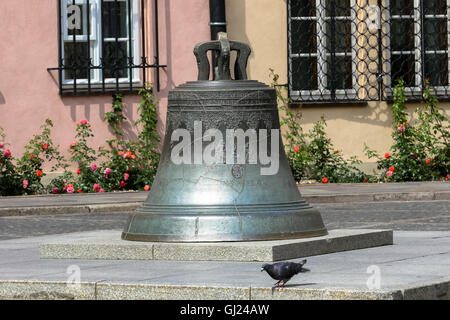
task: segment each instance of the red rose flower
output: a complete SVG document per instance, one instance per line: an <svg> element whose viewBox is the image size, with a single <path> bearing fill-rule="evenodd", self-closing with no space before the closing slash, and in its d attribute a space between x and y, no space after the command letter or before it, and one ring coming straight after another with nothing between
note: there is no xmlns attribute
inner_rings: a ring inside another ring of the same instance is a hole
<svg viewBox="0 0 450 320"><path fill-rule="evenodd" d="M41 170L37 170L36 173L37 177L42 177L43 176L43 172Z"/></svg>
<svg viewBox="0 0 450 320"><path fill-rule="evenodd" d="M145 191L149 191L150 190L150 186L146 185L144 188Z"/></svg>
<svg viewBox="0 0 450 320"><path fill-rule="evenodd" d="M85 119L84 119L80 121L81 125L87 125L88 123L89 122Z"/></svg>
<svg viewBox="0 0 450 320"><path fill-rule="evenodd" d="M389 153L385 153L384 158L386 159L390 157L390 154Z"/></svg>
<svg viewBox="0 0 450 320"><path fill-rule="evenodd" d="M124 156L126 158L131 158L132 156L132 152L128 151L127 151Z"/></svg>
<svg viewBox="0 0 450 320"><path fill-rule="evenodd" d="M47 149L49 145L47 143L43 145L42 148L44 150L46 150Z"/></svg>
<svg viewBox="0 0 450 320"><path fill-rule="evenodd" d="M81 171L78 167L76 172L79 176L81 173Z"/></svg>
<svg viewBox="0 0 450 320"><path fill-rule="evenodd" d="M322 180L323 183L328 183L328 178L326 177L325 176Z"/></svg>
<svg viewBox="0 0 450 320"><path fill-rule="evenodd" d="M389 171L394 172L395 172L395 167L394 166L390 166Z"/></svg>
<svg viewBox="0 0 450 320"><path fill-rule="evenodd" d="M431 163L431 159L429 158L427 158L426 161L427 164L430 164Z"/></svg>
<svg viewBox="0 0 450 320"><path fill-rule="evenodd" d="M4 152L4 156L5 158L9 158L11 155L11 151L8 149L7 148Z"/></svg>
<svg viewBox="0 0 450 320"><path fill-rule="evenodd" d="M297 145L294 149L294 151L298 153L300 151L300 147L298 146Z"/></svg>
<svg viewBox="0 0 450 320"><path fill-rule="evenodd" d="M123 181L120 182L120 187L122 188L126 187L127 183L126 183Z"/></svg>

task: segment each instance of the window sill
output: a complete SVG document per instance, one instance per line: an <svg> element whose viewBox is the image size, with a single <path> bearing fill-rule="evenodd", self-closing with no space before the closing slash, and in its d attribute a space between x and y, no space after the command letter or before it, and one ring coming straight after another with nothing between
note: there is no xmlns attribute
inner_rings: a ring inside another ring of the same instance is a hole
<svg viewBox="0 0 450 320"><path fill-rule="evenodd" d="M368 105L367 101L352 101L346 100L348 101L317 101L311 102L313 101L303 102L293 102L288 104L289 108L309 108L330 107L364 107Z"/></svg>

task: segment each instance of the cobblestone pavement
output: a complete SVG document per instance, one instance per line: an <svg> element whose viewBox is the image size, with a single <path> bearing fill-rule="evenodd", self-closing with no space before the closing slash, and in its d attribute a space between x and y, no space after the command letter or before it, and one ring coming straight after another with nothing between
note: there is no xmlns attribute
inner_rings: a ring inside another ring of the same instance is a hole
<svg viewBox="0 0 450 320"><path fill-rule="evenodd" d="M414 231L450 231L450 201L418 201L416 202L392 202L333 204L318 204L313 206L320 209L324 222L328 229L347 228L381 228L397 230ZM96 214L78 214L42 216L0 217L0 240L46 235L85 231L122 229L126 222L128 213Z"/></svg>

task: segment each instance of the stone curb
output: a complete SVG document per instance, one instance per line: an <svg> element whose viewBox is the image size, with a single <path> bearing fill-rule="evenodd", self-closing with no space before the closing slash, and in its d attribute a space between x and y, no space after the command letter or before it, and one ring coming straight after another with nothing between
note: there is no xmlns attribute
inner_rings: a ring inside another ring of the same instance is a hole
<svg viewBox="0 0 450 320"><path fill-rule="evenodd" d="M69 214L96 213L131 212L138 208L142 205L142 202L134 202L130 203L102 204L79 205L63 206L26 207L0 208L0 217L5 216L16 216L39 215Z"/></svg>
<svg viewBox="0 0 450 320"><path fill-rule="evenodd" d="M415 285L404 288L393 288L385 290L370 290L350 288L310 288L288 287L281 289L275 289L268 287L195 286L183 285L165 285L130 283L118 283L101 281L84 283L78 285L69 285L65 282L57 281L34 281L0 280L0 300L111 300L136 300L140 299L147 300L236 300L383 300L450 299L450 278L443 279Z"/></svg>
<svg viewBox="0 0 450 320"><path fill-rule="evenodd" d="M402 292L402 294L405 300L419 300L423 299L444 300L450 300L450 277L443 278L427 282L421 282L415 283L404 288L399 288Z"/></svg>
<svg viewBox="0 0 450 320"><path fill-rule="evenodd" d="M361 202L372 202L395 201L422 201L445 200L450 200L450 191L439 191L435 192L402 192L380 193L354 194L319 195L303 195L303 197L307 202L312 204L317 203L338 203Z"/></svg>
<svg viewBox="0 0 450 320"><path fill-rule="evenodd" d="M450 200L450 191L439 191L435 192L407 192L375 193L353 194L317 195L302 195L305 200L311 204L334 203L348 203L371 202L396 201L422 201L445 200ZM60 206L24 207L20 207L0 208L0 217L5 216L47 215L60 214L91 213L103 213L130 212L135 210L141 206L143 202L131 202L129 203L93 204L82 205Z"/></svg>

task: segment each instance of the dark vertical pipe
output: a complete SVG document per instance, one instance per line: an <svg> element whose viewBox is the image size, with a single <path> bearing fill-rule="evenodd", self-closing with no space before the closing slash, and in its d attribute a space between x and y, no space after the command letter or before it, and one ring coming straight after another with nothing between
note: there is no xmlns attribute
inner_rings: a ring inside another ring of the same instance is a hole
<svg viewBox="0 0 450 320"><path fill-rule="evenodd" d="M209 25L211 29L211 40L218 40L218 32L226 32L226 19L225 4L225 0L210 0L210 20ZM212 59L213 81L216 76L216 69L218 57L218 52L216 52L212 55Z"/></svg>
<svg viewBox="0 0 450 320"><path fill-rule="evenodd" d="M58 44L59 42L58 49L58 64L59 72L58 76L59 84L59 90L60 96L62 93L62 87L63 71L64 73L63 67L62 46L63 48L62 31L62 24L64 20L63 16L62 18L62 13L61 2L62 1L58 0Z"/></svg>
<svg viewBox="0 0 450 320"><path fill-rule="evenodd" d="M225 0L210 0L210 22L209 24L211 28L211 40L217 40L217 36L219 32L226 32L226 19Z"/></svg>

